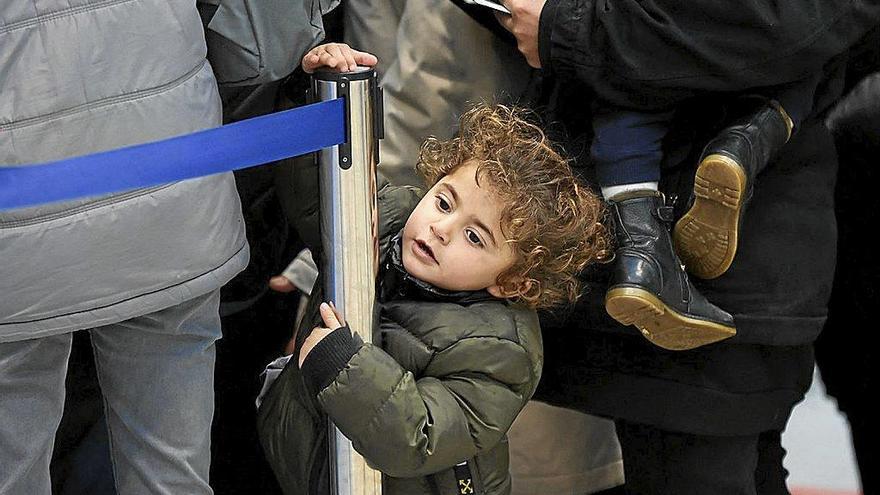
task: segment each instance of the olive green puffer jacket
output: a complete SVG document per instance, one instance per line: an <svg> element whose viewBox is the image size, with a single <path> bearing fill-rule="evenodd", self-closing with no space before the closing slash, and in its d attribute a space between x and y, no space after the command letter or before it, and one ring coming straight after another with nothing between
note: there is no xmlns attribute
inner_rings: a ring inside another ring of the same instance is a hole
<svg viewBox="0 0 880 495"><path fill-rule="evenodd" d="M543 354L538 321L534 311L493 298L483 291L454 293L443 291L407 276L399 262L399 250L392 234L399 232L418 199L411 189L383 187L379 195L380 246L384 259L380 272L381 325L373 330L374 344L364 344L343 328L324 339L312 352L300 370L292 358L262 400L258 419L261 443L286 495L323 495L327 492L327 415L371 465L383 473L384 495L508 494L511 490L506 433L517 414L531 397L540 377ZM308 316L298 333L296 355L308 331L319 321L316 308L322 297L316 289Z"/></svg>

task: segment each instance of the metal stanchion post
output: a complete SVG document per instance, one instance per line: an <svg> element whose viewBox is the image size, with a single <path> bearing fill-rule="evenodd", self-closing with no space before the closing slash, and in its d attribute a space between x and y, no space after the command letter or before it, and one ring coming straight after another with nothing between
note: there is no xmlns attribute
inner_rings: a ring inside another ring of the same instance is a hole
<svg viewBox="0 0 880 495"><path fill-rule="evenodd" d="M376 195L376 167L378 160L378 140L382 133L381 96L375 72L371 68L349 73L318 73L313 78L312 94L320 101L342 98L346 99L347 143L320 151L321 226L323 247L326 257L323 269L325 298L335 303L352 329L357 330L365 342L370 342L377 317L375 303L375 284L379 261ZM336 427L330 425L331 483L334 495L382 495L381 474L367 466L366 462L353 448L351 443Z"/></svg>

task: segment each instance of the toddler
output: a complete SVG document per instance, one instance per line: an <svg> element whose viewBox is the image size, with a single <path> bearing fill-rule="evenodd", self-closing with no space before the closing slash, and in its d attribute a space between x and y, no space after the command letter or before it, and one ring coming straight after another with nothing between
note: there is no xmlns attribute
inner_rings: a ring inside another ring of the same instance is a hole
<svg viewBox="0 0 880 495"><path fill-rule="evenodd" d="M422 148L417 168L431 188L420 200L416 190L382 185L379 191L381 265L377 282L381 324L376 328L349 329L330 303L314 304L307 324L323 319L323 326L303 325L295 339L294 352L262 400L259 415L260 437L271 464L286 494L321 495L328 493L327 418L333 422L372 466L382 472L385 495L451 494L472 493L491 495L510 494L506 432L539 383L542 361L541 337L535 310L574 301L579 293L578 272L606 256L608 245L603 224L603 203L576 180L566 160L556 152L539 128L523 119L522 112L501 106L479 105L462 115L457 135L449 140L428 139ZM373 332L373 344L364 344L354 332ZM303 68L315 68L320 61L308 53ZM321 301L319 281L311 300Z"/></svg>

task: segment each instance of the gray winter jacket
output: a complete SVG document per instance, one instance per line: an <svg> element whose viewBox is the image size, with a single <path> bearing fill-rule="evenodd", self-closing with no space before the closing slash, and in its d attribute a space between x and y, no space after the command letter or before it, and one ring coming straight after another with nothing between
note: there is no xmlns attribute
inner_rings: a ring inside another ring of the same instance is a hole
<svg viewBox="0 0 880 495"><path fill-rule="evenodd" d="M206 61L203 29L193 0L5 0L0 3L0 166L26 165L151 141L219 125L222 112L212 69ZM165 308L220 287L246 265L249 254L232 174L220 175L99 198L0 212L0 342L45 336L117 322Z"/></svg>

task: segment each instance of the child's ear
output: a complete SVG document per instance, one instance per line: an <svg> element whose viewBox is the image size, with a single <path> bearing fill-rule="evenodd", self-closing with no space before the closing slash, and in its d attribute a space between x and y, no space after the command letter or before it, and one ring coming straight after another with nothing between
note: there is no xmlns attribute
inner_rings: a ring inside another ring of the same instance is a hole
<svg viewBox="0 0 880 495"><path fill-rule="evenodd" d="M503 287L497 284L491 286L486 289L491 295L497 298L507 299L512 298L525 293L531 288L532 284L531 280L524 280L517 284L516 290L511 290Z"/></svg>

